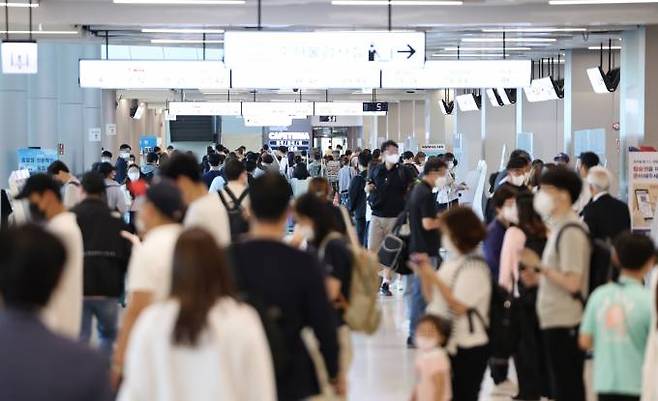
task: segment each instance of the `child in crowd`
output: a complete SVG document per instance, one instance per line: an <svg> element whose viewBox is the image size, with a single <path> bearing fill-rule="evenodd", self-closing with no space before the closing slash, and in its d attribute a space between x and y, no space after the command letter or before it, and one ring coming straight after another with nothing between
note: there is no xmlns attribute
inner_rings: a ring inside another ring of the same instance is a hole
<svg viewBox="0 0 658 401"><path fill-rule="evenodd" d="M594 349L594 389L598 396L599 401L640 401L642 370L646 344L651 324L651 293L643 284L643 278L655 263L655 249L652 240L646 236L638 234L624 233L617 238L614 244L614 251L621 273L618 281L609 283L596 289L590 297L586 307L580 331L580 346L585 350Z"/></svg>
<svg viewBox="0 0 658 401"><path fill-rule="evenodd" d="M424 315L418 322L416 329L416 337L415 342L418 348L415 366L418 380L410 401L448 401L452 400L450 361L447 353L444 348L448 341L450 330L450 323L445 319L432 315Z"/></svg>

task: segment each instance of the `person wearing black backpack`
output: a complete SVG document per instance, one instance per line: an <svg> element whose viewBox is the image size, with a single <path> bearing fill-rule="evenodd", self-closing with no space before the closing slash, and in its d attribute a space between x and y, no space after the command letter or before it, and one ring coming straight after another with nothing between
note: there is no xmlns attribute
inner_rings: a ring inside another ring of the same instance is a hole
<svg viewBox="0 0 658 401"><path fill-rule="evenodd" d="M229 253L238 290L244 299L255 307L261 316L272 354L276 377L278 401L296 401L319 395L321 391L309 353L300 335L302 328L309 327L314 331L330 380L340 395L344 393L338 384L338 357L339 349L337 337L335 312L329 301L324 279L325 275L316 258L283 242L284 233L288 223L288 212L292 195L292 189L286 179L278 173L267 173L254 180L250 198L251 202L250 229L248 239L231 245Z"/></svg>
<svg viewBox="0 0 658 401"><path fill-rule="evenodd" d="M590 269L591 247L587 229L573 210L572 206L581 193L582 183L579 176L575 172L564 167L558 167L544 173L540 182L540 188L533 201L535 209L547 224L550 232L541 258L533 251L526 248L522 253L520 262L525 268L521 274L522 283L529 287L538 285L537 304L537 311L546 353L548 369L552 384L552 391L555 401L585 401L585 392L583 376L584 354L578 345L578 330L583 314L583 299L588 291L588 280Z"/></svg>
<svg viewBox="0 0 658 401"><path fill-rule="evenodd" d="M233 158L228 158L224 167L224 175L228 181L224 188L218 191L220 199L228 215L232 241L235 242L239 236L246 234L249 229L248 215L249 201L248 174L243 163Z"/></svg>

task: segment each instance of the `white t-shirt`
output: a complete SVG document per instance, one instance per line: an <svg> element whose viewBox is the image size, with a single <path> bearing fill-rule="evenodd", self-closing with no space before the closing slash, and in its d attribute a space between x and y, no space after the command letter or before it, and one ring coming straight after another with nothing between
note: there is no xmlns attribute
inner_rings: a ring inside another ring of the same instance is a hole
<svg viewBox="0 0 658 401"><path fill-rule="evenodd" d="M231 239L228 215L217 193L209 193L191 203L188 207L183 223L186 228L196 227L207 230L215 239L220 246L225 246L229 244Z"/></svg>
<svg viewBox="0 0 658 401"><path fill-rule="evenodd" d="M66 209L70 209L79 203L82 199L82 192L81 185L77 178L72 176L63 186L63 202Z"/></svg>
<svg viewBox="0 0 658 401"><path fill-rule="evenodd" d="M124 379L118 401L144 401L148 400L171 401L187 400L200 401L231 400L250 401L276 401L276 390L270 351L260 320L256 312L246 304L240 304L228 297L217 302L208 313L206 329L202 332L195 347L174 345L172 341L173 332L179 309L179 303L174 300L152 305L141 314L133 330L127 351Z"/></svg>
<svg viewBox="0 0 658 401"><path fill-rule="evenodd" d="M478 311L488 325L489 308L491 293L491 277L489 268L483 260L473 258L468 260L465 256L460 256L444 262L436 274L443 282L452 288L453 294L458 301ZM455 354L457 347L470 348L486 344L488 340L486 329L476 316L472 314L473 332L469 330L469 320L467 314L454 318L446 302L436 287L431 302L427 308L427 313L444 317L452 320L453 324L452 334L446 348L451 354Z"/></svg>
<svg viewBox="0 0 658 401"><path fill-rule="evenodd" d="M47 225L47 229L63 243L67 253L67 259L60 280L43 312L44 321L47 327L54 332L74 339L78 339L81 323L83 296L83 239L75 214L68 212L63 212L51 219Z"/></svg>
<svg viewBox="0 0 658 401"><path fill-rule="evenodd" d="M170 289L173 256L175 245L182 228L179 224L167 224L153 229L148 232L141 244L133 248L128 268L127 292L143 291L152 293L155 301L162 301L169 295Z"/></svg>

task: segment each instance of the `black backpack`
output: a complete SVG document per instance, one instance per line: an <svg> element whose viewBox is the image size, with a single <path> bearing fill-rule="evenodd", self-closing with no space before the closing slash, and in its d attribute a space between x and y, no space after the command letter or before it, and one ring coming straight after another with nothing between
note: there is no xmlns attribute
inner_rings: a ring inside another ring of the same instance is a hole
<svg viewBox="0 0 658 401"><path fill-rule="evenodd" d="M589 232L578 223L566 223L560 230L557 235L556 244L556 251L559 257L559 246L562 234L567 228L576 228L583 232L590 241L590 261L587 297L583 297L580 292L572 295L584 304L593 291L600 286L612 281L614 271L611 260L611 246L603 240L591 238Z"/></svg>
<svg viewBox="0 0 658 401"><path fill-rule="evenodd" d="M489 339L489 347L491 354L491 364L506 363L516 348L519 333L518 328L519 323L518 304L515 302L513 293L508 292L505 288L499 285L497 280L492 277L491 282L491 295L489 307L488 325L478 310L474 308L468 308L467 313L469 325L469 329L472 333L474 329L474 318L478 319L485 328ZM480 261L484 266L488 266L485 260L478 256L467 257L467 261ZM453 287L457 279L458 273L453 280Z"/></svg>
<svg viewBox="0 0 658 401"><path fill-rule="evenodd" d="M245 216L244 209L241 204L244 199L248 196L248 189L243 191L238 199L229 188L226 187L222 190L218 191L218 195L228 214L231 234L231 239L236 240L239 236L248 232L249 228L249 223ZM224 196L223 191L227 193L233 203L232 208Z"/></svg>

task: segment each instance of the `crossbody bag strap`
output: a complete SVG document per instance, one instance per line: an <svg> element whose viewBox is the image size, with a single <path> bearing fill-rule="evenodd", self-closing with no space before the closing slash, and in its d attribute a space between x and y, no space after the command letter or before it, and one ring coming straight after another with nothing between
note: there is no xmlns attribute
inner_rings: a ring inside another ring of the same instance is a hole
<svg viewBox="0 0 658 401"><path fill-rule="evenodd" d="M589 242L590 246L590 253L592 249L592 241L589 234L580 224L573 222L566 224L560 228L558 232L555 245L556 253L561 263L560 248L560 244L563 234L567 229L571 228L575 228L581 231L585 235ZM586 300L581 291L571 294L573 298L577 300L581 303L584 309L586 304Z"/></svg>

